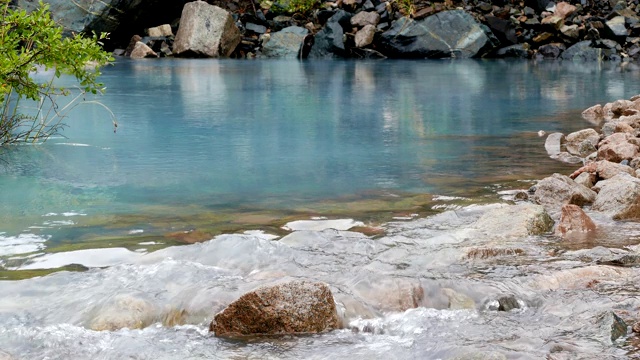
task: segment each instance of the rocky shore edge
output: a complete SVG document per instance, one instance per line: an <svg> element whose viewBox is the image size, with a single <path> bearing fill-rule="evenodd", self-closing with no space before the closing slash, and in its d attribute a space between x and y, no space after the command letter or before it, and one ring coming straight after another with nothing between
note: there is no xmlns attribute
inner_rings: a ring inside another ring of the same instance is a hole
<svg viewBox="0 0 640 360"><path fill-rule="evenodd" d="M358 58L362 59L397 58L521 58L599 61L606 60L632 64L640 58L640 5L637 0L585 1L556 2L545 0L477 1L370 0L305 1L301 0L253 1L236 0L232 1L196 1L184 3L180 14L176 13L181 2L171 4L164 15L141 7L151 5L124 5L111 1L104 2L109 6L86 13L60 5L52 6L53 17L71 31L108 31L113 33L114 54L134 58L175 56L186 57L279 58ZM20 0L17 5L28 8L34 4ZM176 18L166 23L160 22L171 16ZM142 24L156 24L151 27L141 27Z"/></svg>

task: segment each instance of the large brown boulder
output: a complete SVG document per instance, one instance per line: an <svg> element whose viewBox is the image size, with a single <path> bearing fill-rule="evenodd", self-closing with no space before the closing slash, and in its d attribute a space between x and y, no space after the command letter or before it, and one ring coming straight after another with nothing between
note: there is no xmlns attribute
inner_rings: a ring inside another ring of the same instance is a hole
<svg viewBox="0 0 640 360"><path fill-rule="evenodd" d="M563 204L573 204L582 206L593 202L596 197L596 193L590 189L577 183L569 177L556 173L549 177L545 178L537 183L534 187L535 191L532 199L539 204L544 206L549 210L553 210L560 209Z"/></svg>
<svg viewBox="0 0 640 360"><path fill-rule="evenodd" d="M174 53L179 56L214 57L228 57L234 50L241 40L241 34L235 23L231 14L222 8L212 5L210 5L203 1L196 1L185 4L183 9L179 28L175 38L174 47Z"/></svg>
<svg viewBox="0 0 640 360"><path fill-rule="evenodd" d="M221 312L216 315L210 326L210 331L214 332L216 336L235 336L265 334L288 334L317 333L338 328L340 323L332 293L327 284L296 280L290 282L259 288L243 295Z"/></svg>
<svg viewBox="0 0 640 360"><path fill-rule="evenodd" d="M607 213L617 220L632 219L640 219L640 179L634 177L626 173L621 173L609 179L600 181L595 185L599 190L598 194L592 208L593 210L600 211Z"/></svg>

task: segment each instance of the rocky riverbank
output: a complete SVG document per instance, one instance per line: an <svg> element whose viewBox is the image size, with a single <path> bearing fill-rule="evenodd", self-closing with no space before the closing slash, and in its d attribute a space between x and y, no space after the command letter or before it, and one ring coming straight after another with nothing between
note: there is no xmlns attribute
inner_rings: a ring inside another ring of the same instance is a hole
<svg viewBox="0 0 640 360"><path fill-rule="evenodd" d="M244 58L438 58L507 57L548 59L634 61L640 59L640 21L638 0L553 2L548 0L504 1L453 1L435 2L420 0L369 0L299 1L287 0L254 2L244 0L224 1L168 2L162 0L126 5L116 1L104 1L100 7L86 0L75 2L49 1L54 18L70 31L108 31L112 33L112 41L108 46L116 48L116 54L137 58L167 56L223 57ZM29 9L36 5L25 0L15 0L16 5Z"/></svg>

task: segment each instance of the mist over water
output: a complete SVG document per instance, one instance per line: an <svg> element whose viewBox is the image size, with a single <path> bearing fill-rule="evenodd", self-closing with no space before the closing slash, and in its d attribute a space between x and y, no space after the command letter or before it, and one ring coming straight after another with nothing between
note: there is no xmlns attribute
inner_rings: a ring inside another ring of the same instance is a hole
<svg viewBox="0 0 640 360"><path fill-rule="evenodd" d="M531 237L500 242L499 246L522 250L524 255L476 260L467 258L469 249L497 245L496 240L473 233L473 223L486 211L486 207L463 207L445 197L420 203L422 194L464 197L468 201L499 201L498 190L529 187L533 181L556 172L569 173L573 168L548 159L538 130L569 132L593 126L579 117L584 108L640 93L639 71L623 70L614 65L496 61L244 61L175 59L152 61L122 61L104 71L107 94L100 99L115 112L120 126L115 134L108 114L98 106L82 105L72 112L63 135L38 146L21 146L7 150L0 166L0 267L7 271L37 269L75 264L87 272L65 272L19 281L0 281L0 360L4 351L19 359L106 358L174 359L179 358L371 358L375 359L452 358L483 354L484 358L615 358L628 356L628 348L608 341L607 310L633 312L639 309L631 284L639 277L635 269L610 270L595 277L601 288L578 287L575 270L591 264L584 250L603 245L603 255L640 244L640 230L634 223L616 224L602 218L603 230L584 243L559 248L552 237ZM289 277L328 282L343 312L348 327L328 334L237 342L217 339L206 333L211 316L246 291ZM386 224L387 235L374 239L358 233L333 230L297 231L274 240L258 233L221 235L205 243L174 247L167 233L197 230L216 222L235 230L278 224L286 217L323 216L357 216L392 203L409 215L423 210L456 209L421 219ZM116 315L132 313L142 314L143 330L103 330ZM423 289L417 309L396 308L392 294L400 289ZM491 305L501 295L513 295L523 304L520 310L499 313ZM473 300L473 308L450 309L451 290Z"/></svg>

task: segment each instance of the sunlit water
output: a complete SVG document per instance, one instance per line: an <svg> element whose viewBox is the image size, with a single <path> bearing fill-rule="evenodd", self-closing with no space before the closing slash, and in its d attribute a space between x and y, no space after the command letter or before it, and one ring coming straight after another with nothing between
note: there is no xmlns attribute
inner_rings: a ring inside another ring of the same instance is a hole
<svg viewBox="0 0 640 360"><path fill-rule="evenodd" d="M366 358L379 359L524 358L528 359L623 358L633 356L627 341L611 342L607 315L612 310L634 319L640 308L635 284L639 277L634 268L607 268L598 274L571 273L605 257L633 251L640 240L640 229L633 223L617 224L594 215L602 228L595 236L575 245L562 245L552 236L497 240L474 232L473 223L488 207L459 207L459 203L500 201L499 190L529 187L533 181L555 172L570 172L574 168L548 159L538 130L568 132L592 126L578 115L585 107L640 93L639 73L610 65L556 63L456 61L313 62L174 60L121 62L103 72L108 94L100 99L116 113L119 125L115 134L108 114L98 106L82 105L71 114L64 135L39 146L22 146L4 151L0 172L0 263L5 272L60 267L74 263L91 269L84 272L63 272L22 281L0 281L0 358L49 359L161 359ZM322 335L239 341L219 340L206 332L213 315L247 290L289 277L328 282L341 308L347 328ZM455 209L421 219L385 224L386 235L376 238L338 230L288 232L277 228L293 218L350 216L367 222L371 212L408 215L433 213L444 208ZM274 238L258 233L220 235L205 243L154 250L174 243L168 233L201 230L206 234L257 228L285 237ZM519 249L518 255L476 260L467 256L471 249L488 247ZM503 295L515 295L522 308L498 313L492 304ZM101 330L115 318L121 322L133 317L144 329ZM466 296L474 304L466 309L449 308L451 292Z"/></svg>

